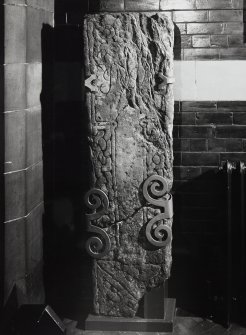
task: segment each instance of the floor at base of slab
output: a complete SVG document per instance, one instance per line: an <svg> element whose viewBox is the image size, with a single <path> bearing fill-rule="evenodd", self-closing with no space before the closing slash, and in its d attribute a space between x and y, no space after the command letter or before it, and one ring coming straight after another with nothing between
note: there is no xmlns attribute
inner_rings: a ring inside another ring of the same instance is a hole
<svg viewBox="0 0 246 335"><path fill-rule="evenodd" d="M233 323L230 328L226 329L220 325L206 319L195 317L177 317L175 318L173 335L235 335L246 335L246 328L241 327ZM109 332L97 331L87 331L81 330L76 328L77 323L73 321L65 319L64 322L67 328L67 335L166 335L164 334L170 335L170 333L161 333L153 332L155 333L133 332L125 332L113 331Z"/></svg>

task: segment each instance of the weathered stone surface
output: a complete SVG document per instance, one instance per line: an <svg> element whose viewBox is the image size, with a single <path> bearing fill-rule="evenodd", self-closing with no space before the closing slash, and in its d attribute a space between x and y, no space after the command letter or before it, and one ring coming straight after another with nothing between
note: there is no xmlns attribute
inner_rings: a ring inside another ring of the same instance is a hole
<svg viewBox="0 0 246 335"><path fill-rule="evenodd" d="M161 285L170 274L171 258L171 245L161 249L157 249L149 244L145 236L145 227L154 216L160 213L160 209L149 204L145 200L142 193L143 182L151 175L159 175L168 179L170 189L173 181L172 166L173 162L172 145L172 130L174 105L172 84L164 85L159 74L173 78L173 25L164 14L149 15L134 13L107 13L88 15L85 19L84 31L86 80L87 91L86 95L89 119L89 144L91 149L92 175L91 186L101 190L109 197L109 209L102 217L95 220L93 224L104 229L109 236L111 244L108 254L94 261L94 303L95 313L100 315L133 317L137 312L139 302L147 289ZM171 227L172 223L171 219L165 223Z"/></svg>

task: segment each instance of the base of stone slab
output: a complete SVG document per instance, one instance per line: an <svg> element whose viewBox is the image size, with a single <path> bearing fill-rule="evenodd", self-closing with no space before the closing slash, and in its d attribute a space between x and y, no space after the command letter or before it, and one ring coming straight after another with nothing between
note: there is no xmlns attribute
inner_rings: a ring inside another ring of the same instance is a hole
<svg viewBox="0 0 246 335"><path fill-rule="evenodd" d="M161 332L172 333L176 309L176 299L165 299L165 310L163 319L154 319L138 318L110 317L89 315L85 322L85 330L104 331L121 331L144 332Z"/></svg>

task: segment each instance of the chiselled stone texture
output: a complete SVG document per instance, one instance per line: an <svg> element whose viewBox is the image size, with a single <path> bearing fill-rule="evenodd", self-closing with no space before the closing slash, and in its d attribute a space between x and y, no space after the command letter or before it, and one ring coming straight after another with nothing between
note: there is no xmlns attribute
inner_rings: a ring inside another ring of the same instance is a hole
<svg viewBox="0 0 246 335"><path fill-rule="evenodd" d="M86 96L89 120L89 139L92 166L91 187L102 190L109 198L109 207L107 213L93 223L106 231L110 238L111 246L109 253L101 259L94 260L93 274L94 280L94 303L95 313L100 315L132 317L137 313L139 302L146 290L161 285L170 274L171 258L171 244L162 249L155 248L148 243L145 234L146 225L155 216L160 213L160 209L145 202L142 192L143 182L151 175L160 175L168 180L170 191L173 179L172 166L173 162L172 143L173 113L174 108L172 80L173 75L173 25L164 14L147 15L136 13L107 13L86 15L84 29L86 81L87 91ZM163 85L163 76L167 77L167 84ZM171 227L173 221L169 219L166 224Z"/></svg>

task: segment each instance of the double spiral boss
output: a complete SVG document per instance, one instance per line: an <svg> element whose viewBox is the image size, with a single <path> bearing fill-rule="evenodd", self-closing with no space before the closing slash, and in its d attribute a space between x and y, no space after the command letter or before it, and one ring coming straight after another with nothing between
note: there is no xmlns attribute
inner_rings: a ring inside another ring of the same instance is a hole
<svg viewBox="0 0 246 335"><path fill-rule="evenodd" d="M148 205L156 209L160 209L161 212L149 221L146 226L146 237L150 244L158 248L163 248L170 244L172 237L172 232L169 225L173 215L173 206L172 195L168 192L170 187L167 180L161 176L157 175L152 175L143 183L143 195ZM98 219L107 213L109 205L109 201L107 196L101 189L93 188L85 194L85 202L87 206L92 212L91 214L86 214L87 224L87 231L96 235L89 238L86 243L86 249L89 255L96 259L100 259L107 255L111 248L111 244L109 236L105 230L97 226L96 225Z"/></svg>
<svg viewBox="0 0 246 335"><path fill-rule="evenodd" d="M161 248L165 247L171 243L172 237L172 232L170 227L168 223L173 216L173 205L172 194L168 193L169 189L169 185L167 180L161 176L157 175L152 175L144 182L143 189L143 195L146 201L150 204L157 208L161 208L161 213L157 215L149 221L146 227L146 237L151 244L156 247Z"/></svg>
<svg viewBox="0 0 246 335"><path fill-rule="evenodd" d="M103 258L110 251L111 245L110 239L108 235L105 230L93 224L98 219L108 212L109 202L107 195L101 190L96 188L94 188L86 193L85 198L85 202L87 206L93 212L90 214L86 214L87 224L87 231L94 234L98 236L93 236L88 239L86 243L86 249L89 255L97 259Z"/></svg>

